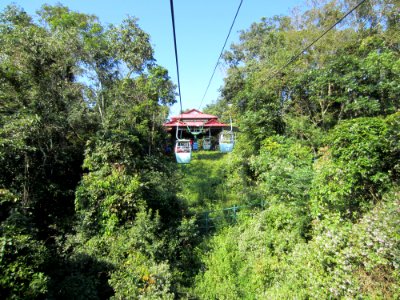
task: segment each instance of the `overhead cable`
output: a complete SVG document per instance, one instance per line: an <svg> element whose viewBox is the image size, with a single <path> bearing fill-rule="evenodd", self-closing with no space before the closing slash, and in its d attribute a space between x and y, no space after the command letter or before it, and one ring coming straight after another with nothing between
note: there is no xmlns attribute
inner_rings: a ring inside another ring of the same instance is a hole
<svg viewBox="0 0 400 300"><path fill-rule="evenodd" d="M199 110L201 108L203 101L207 93L213 78L217 68L219 64L219 62L223 54L224 49L226 45L237 17L243 2L243 0L241 0L229 30L228 34L226 38L223 46L220 53L213 71L211 77L209 81L206 89L202 98L201 102L199 106Z"/></svg>
<svg viewBox="0 0 400 300"><path fill-rule="evenodd" d="M173 31L174 44L175 54L176 66L177 74L178 86L180 105L180 113L182 114L183 111L182 106L182 101L180 83L179 69L178 58L177 46L176 37L175 24L174 11L173 0L170 0L171 17L172 21Z"/></svg>
<svg viewBox="0 0 400 300"><path fill-rule="evenodd" d="M271 77L279 73L288 66L295 61L306 51L317 42L331 30L344 20L344 19L354 11L366 1L367 0L362 0L355 6L338 20L331 26L326 30L316 39L312 42L306 47L297 54L291 58L288 62L274 73Z"/></svg>

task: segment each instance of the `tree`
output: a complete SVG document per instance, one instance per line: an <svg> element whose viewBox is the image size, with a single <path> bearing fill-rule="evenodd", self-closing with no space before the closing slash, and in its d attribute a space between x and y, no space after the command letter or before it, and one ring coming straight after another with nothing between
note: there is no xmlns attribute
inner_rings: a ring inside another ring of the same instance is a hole
<svg viewBox="0 0 400 300"><path fill-rule="evenodd" d="M135 19L129 18L120 26L103 27L95 16L75 12L62 5L52 6L45 5L38 14L40 22L35 22L23 10L13 6L8 6L0 16L0 37L2 45L0 67L0 169L0 189L10 196L1 196L1 236L5 246L3 271L6 275L2 288L11 284L13 266L21 266L21 280L14 278L19 284L31 287L36 296L44 294L52 295L58 273L50 265L59 265L62 270L72 269L81 261L92 261L99 268L109 268L94 259L84 258L73 261L59 253L66 234L72 232L75 219L75 204L81 216L94 211L100 222L90 221L103 229L107 233L134 220L136 212L144 207L142 196L147 187L151 187L153 183L147 185L149 174L141 176L141 171L149 167L145 173L171 172L161 153L160 139L164 137L161 125L169 105L174 102L174 88L165 69L155 64L148 35L140 29ZM23 240L40 254L49 251L51 255L43 255L43 260L30 263L25 259L30 252L22 246ZM28 297L28 290L18 287L7 289L8 297ZM172 191L161 203L153 206L166 208L169 201L176 201ZM10 253L16 248L25 249L14 256ZM103 201L103 206L97 208L97 202ZM149 202L156 203L155 198ZM24 223L18 223L23 218Z"/></svg>
<svg viewBox="0 0 400 300"><path fill-rule="evenodd" d="M372 118L359 118L343 122L338 125L332 130L327 139L327 147L323 150L323 154L316 164L316 170L311 193L315 218L327 211L338 211L343 217L352 218L358 218L360 214L365 213L372 205L380 201L380 196L391 186L391 182L397 180L397 162L392 155L399 152L399 142L394 142L398 137L399 121L399 113L385 118L380 117Z"/></svg>

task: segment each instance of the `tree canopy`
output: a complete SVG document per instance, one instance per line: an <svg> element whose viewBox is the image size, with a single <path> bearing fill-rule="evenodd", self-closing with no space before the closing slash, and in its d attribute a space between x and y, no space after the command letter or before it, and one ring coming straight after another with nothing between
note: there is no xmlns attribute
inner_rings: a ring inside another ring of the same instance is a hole
<svg viewBox="0 0 400 300"><path fill-rule="evenodd" d="M162 126L176 97L176 89L166 69L156 63L149 35L141 29L137 18L129 17L120 24L104 25L96 16L76 12L62 5L44 5L33 17L15 5L6 6L0 14L0 235L0 298L5 299L335 299L343 298L398 299L400 286L399 220L400 94L400 3L396 0L368 0L310 47L311 43L355 5L353 0L327 1L314 1L289 15L261 19L240 32L240 39L223 54L227 72L218 101L205 107L206 112L217 115L224 121L232 117L239 129L233 153L195 152L191 165L178 166L164 148L169 138Z"/></svg>

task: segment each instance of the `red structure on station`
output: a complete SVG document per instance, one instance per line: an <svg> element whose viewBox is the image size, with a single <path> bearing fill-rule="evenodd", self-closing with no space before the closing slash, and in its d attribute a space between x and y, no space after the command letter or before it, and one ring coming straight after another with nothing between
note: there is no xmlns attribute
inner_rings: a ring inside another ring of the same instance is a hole
<svg viewBox="0 0 400 300"><path fill-rule="evenodd" d="M192 109L188 111L177 116L173 116L170 121L163 124L167 131L171 132L171 136L174 137L178 134L179 138L191 138L196 137L200 138L203 136L215 136L219 134L221 130L230 128L230 124L221 123L218 119L218 117L213 115L202 113L200 110ZM178 130L178 133L175 131Z"/></svg>
<svg viewBox="0 0 400 300"><path fill-rule="evenodd" d="M207 150L215 150L219 149L221 153L227 153L233 151L235 136L233 131L234 129L231 120L229 125L218 121L218 116L202 113L200 110L192 109L177 116L172 117L170 121L163 124L163 125L170 134L171 141L167 142L166 150L168 154L171 148L170 145L175 145L174 150L177 162L180 163L190 163L191 157L191 151L200 149Z"/></svg>

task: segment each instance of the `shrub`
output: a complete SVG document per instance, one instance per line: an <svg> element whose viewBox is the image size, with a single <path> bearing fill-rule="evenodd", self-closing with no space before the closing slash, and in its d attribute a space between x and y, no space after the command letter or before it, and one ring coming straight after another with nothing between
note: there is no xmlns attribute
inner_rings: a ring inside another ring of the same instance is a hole
<svg viewBox="0 0 400 300"><path fill-rule="evenodd" d="M327 138L327 147L321 150L321 156L315 165L315 175L311 191L313 212L315 216L322 215L324 211L338 211L344 216L352 218L368 210L371 204L378 202L382 194L390 187L391 183L397 177L398 161L394 155L399 154L400 146L398 137L400 129L399 122L400 114L395 114L385 119L380 117L355 119L343 122L336 126L329 134Z"/></svg>

